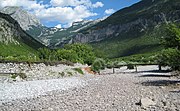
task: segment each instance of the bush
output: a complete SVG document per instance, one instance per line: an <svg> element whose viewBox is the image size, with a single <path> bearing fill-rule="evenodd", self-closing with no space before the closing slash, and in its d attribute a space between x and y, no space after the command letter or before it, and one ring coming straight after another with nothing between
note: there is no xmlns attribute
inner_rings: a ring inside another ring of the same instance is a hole
<svg viewBox="0 0 180 111"><path fill-rule="evenodd" d="M74 70L81 74L84 74L82 70L79 68L74 68Z"/></svg>
<svg viewBox="0 0 180 111"><path fill-rule="evenodd" d="M127 69L134 69L134 65L130 64L128 64L127 67Z"/></svg>
<svg viewBox="0 0 180 111"><path fill-rule="evenodd" d="M116 61L112 64L114 64L114 68L120 68L121 66L121 64L117 61Z"/></svg>
<svg viewBox="0 0 180 111"><path fill-rule="evenodd" d="M96 72L100 72L100 70L105 69L105 61L103 59L97 58L99 59L96 59L93 63L91 67L92 70Z"/></svg>
<svg viewBox="0 0 180 111"><path fill-rule="evenodd" d="M106 67L110 69L113 68L114 68L114 66L112 62L108 62L106 65Z"/></svg>

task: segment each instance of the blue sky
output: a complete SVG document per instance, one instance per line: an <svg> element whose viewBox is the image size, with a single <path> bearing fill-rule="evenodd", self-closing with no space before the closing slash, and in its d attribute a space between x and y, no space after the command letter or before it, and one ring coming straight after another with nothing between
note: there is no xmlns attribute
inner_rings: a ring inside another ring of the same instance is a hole
<svg viewBox="0 0 180 111"><path fill-rule="evenodd" d="M116 11L117 11L125 7L131 6L131 5L140 1L141 0L2 0L4 1L0 2L0 8L2 8L6 6L20 6L22 7L26 10L35 15L40 20L42 24L49 27L53 27L56 26L60 28L61 27L67 27L71 26L72 23L76 21L87 20L92 20L109 16Z"/></svg>

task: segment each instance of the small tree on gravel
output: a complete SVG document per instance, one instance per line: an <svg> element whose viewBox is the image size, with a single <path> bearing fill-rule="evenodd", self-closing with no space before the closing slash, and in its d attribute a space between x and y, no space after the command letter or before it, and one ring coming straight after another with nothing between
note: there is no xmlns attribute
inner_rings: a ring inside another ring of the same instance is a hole
<svg viewBox="0 0 180 111"><path fill-rule="evenodd" d="M159 65L165 66L169 66L174 70L180 70L180 25L171 24L167 26L166 31L166 35L164 39L163 40L163 45L164 45L166 49L161 52L158 56L157 63L158 61Z"/></svg>
<svg viewBox="0 0 180 111"><path fill-rule="evenodd" d="M169 66L174 70L180 70L180 51L176 49L168 48L170 49L166 49L161 52L158 56L158 60L157 61L159 65L164 66Z"/></svg>
<svg viewBox="0 0 180 111"><path fill-rule="evenodd" d="M103 59L99 58L97 59L93 62L93 63L91 67L92 70L98 73L100 73L100 70L105 69L105 61Z"/></svg>

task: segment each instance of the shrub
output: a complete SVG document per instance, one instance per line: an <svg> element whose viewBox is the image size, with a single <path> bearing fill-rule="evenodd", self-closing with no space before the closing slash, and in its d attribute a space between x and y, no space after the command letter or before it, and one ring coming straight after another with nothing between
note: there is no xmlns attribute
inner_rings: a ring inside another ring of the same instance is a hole
<svg viewBox="0 0 180 111"><path fill-rule="evenodd" d="M127 69L134 69L134 65L130 64L128 64L127 67Z"/></svg>
<svg viewBox="0 0 180 111"><path fill-rule="evenodd" d="M105 61L103 59L97 58L99 59L96 59L93 63L91 67L92 70L96 72L100 72L100 70L105 69Z"/></svg>
<svg viewBox="0 0 180 111"><path fill-rule="evenodd" d="M113 68L114 68L114 67L112 62L108 62L106 65L106 67L110 69Z"/></svg>
<svg viewBox="0 0 180 111"><path fill-rule="evenodd" d="M79 68L74 68L74 70L81 74L84 74L82 70Z"/></svg>
<svg viewBox="0 0 180 111"><path fill-rule="evenodd" d="M117 61L116 61L112 64L114 64L114 68L120 68L121 67L121 63L120 63Z"/></svg>

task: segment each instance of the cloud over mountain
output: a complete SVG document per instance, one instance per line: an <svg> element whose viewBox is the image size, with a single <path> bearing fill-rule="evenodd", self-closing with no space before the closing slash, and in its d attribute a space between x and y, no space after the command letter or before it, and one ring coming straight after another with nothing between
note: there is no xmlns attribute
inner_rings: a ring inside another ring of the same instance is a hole
<svg viewBox="0 0 180 111"><path fill-rule="evenodd" d="M111 14L115 12L115 10L113 9L107 9L106 11L105 9L105 14Z"/></svg>

